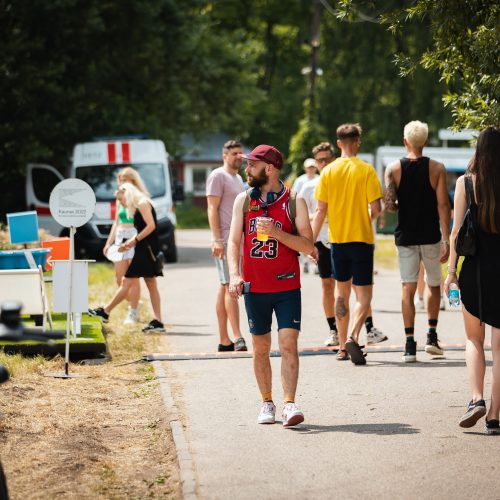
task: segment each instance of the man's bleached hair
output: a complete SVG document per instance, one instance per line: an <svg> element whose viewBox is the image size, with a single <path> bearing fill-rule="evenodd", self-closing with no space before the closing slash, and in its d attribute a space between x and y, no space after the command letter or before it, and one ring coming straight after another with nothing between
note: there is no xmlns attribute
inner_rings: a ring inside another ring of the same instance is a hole
<svg viewBox="0 0 500 500"><path fill-rule="evenodd" d="M425 144L427 140L428 136L428 126L427 124L417 120L408 123L404 128L404 138L414 147L418 148L422 148Z"/></svg>

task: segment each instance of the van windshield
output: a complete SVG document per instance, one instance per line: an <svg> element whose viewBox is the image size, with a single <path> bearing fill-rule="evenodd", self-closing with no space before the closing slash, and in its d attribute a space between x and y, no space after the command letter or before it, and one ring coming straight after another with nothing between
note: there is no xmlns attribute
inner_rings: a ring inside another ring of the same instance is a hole
<svg viewBox="0 0 500 500"><path fill-rule="evenodd" d="M94 165L92 166L82 166L76 168L76 177L88 183L93 188L97 202L111 201L115 199L115 192L117 188L117 174L126 165ZM158 163L146 163L142 164L129 164L136 170L137 170L152 198L160 197L166 195L165 174L165 165Z"/></svg>

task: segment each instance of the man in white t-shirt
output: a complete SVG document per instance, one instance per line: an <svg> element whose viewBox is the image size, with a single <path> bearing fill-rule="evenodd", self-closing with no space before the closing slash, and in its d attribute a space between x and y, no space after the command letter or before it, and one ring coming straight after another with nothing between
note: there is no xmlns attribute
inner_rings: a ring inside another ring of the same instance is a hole
<svg viewBox="0 0 500 500"><path fill-rule="evenodd" d="M230 296L228 290L229 280L229 273L227 263L227 245L234 201L237 195L244 190L243 180L238 172L242 164L242 158L243 150L241 144L237 141L231 140L224 144L222 153L224 164L211 172L207 179L206 187L208 220L212 234L212 252L219 275L220 285L216 301L216 311L220 338L218 348L218 352L231 351L247 351L246 342L241 335L239 320L239 308L237 299ZM228 319L235 339L235 343L230 339L228 331Z"/></svg>
<svg viewBox="0 0 500 500"><path fill-rule="evenodd" d="M330 334L325 341L325 345L330 346L339 346L339 341L335 315L335 281L333 276L330 252L330 244L328 240L328 222L326 219L315 243L318 253L317 264L322 287L322 302L327 322L329 326ZM328 142L322 142L313 148L312 152L314 157L315 164L319 172L327 165L335 160L335 158L333 146ZM304 183L298 195L305 200L307 205L310 219L312 222L317 206L317 201L314 196L315 189L319 179L319 175L316 176Z"/></svg>
<svg viewBox="0 0 500 500"><path fill-rule="evenodd" d="M302 188L305 183L319 177L316 162L314 158L308 158L304 161L303 168L305 173L297 177L294 182L292 186L291 190L299 194Z"/></svg>
<svg viewBox="0 0 500 500"><path fill-rule="evenodd" d="M303 186L307 183L315 179L319 178L316 162L314 158L307 158L303 164L303 168L305 173L297 177L294 182L290 190L293 191L298 195L301 191ZM309 257L300 255L300 260L303 272L308 273L309 271Z"/></svg>

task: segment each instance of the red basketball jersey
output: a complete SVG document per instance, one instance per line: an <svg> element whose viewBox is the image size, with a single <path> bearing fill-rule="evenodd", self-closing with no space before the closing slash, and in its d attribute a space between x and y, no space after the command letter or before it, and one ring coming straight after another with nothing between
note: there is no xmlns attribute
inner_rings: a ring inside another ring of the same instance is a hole
<svg viewBox="0 0 500 500"><path fill-rule="evenodd" d="M243 280L251 283L250 292L265 293L286 291L300 288L300 276L298 252L271 238L264 242L257 240L256 233L256 218L265 215L272 218L276 226L285 232L292 233L292 222L290 218L288 202L290 193L289 189L285 187L273 203L268 204L267 215L262 208L262 200L255 200L251 199L245 217L245 226L243 257Z"/></svg>

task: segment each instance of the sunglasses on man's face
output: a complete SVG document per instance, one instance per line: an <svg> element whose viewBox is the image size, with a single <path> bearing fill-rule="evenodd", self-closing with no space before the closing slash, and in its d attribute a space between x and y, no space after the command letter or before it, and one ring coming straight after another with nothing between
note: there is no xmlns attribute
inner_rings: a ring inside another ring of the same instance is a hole
<svg viewBox="0 0 500 500"><path fill-rule="evenodd" d="M326 164L332 161L333 157L331 156L327 156L329 157L315 158L315 161L322 164Z"/></svg>

